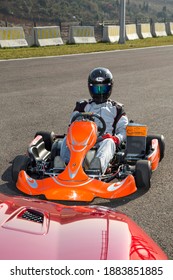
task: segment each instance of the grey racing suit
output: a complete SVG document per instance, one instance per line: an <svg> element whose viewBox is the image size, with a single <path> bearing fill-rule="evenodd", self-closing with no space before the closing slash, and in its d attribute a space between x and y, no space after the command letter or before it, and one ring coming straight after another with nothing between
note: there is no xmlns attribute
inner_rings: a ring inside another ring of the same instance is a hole
<svg viewBox="0 0 173 280"><path fill-rule="evenodd" d="M105 134L110 133L108 134L115 135L119 138L120 143L126 140L126 126L128 123L128 119L124 110L123 105L114 101L109 99L105 103L97 104L91 99L87 100L84 100L77 102L73 112L71 118L78 112L90 112L95 113L101 116L104 120L106 124L106 129ZM106 138L96 144L98 148L96 155L100 160L101 164L103 174L106 170L110 161L113 157L116 151L116 145L111 138ZM61 158L67 163L70 159L70 155L69 150L66 144L66 138L64 138L61 149L60 154ZM95 120L98 125L99 120Z"/></svg>

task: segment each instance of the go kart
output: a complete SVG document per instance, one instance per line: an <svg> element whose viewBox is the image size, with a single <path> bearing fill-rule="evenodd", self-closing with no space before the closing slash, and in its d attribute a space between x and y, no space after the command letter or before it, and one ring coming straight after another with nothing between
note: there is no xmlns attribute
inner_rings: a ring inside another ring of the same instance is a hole
<svg viewBox="0 0 173 280"><path fill-rule="evenodd" d="M51 133L42 131L36 133L34 140L30 144L25 155L19 155L13 160L12 169L12 178L19 190L29 195L36 196L44 196L50 200L90 201L97 197L109 199L119 198L130 195L135 192L140 188L149 189L152 172L157 169L159 162L164 158L165 145L163 135L147 135L147 126L131 122L127 125L126 130L127 138L126 142L121 144L110 163L106 172L102 173L100 169L90 170L90 163L96 153L96 143L102 136L105 132L106 125L102 117L96 114L90 113L77 113L73 118L69 127L67 135L58 135L52 132ZM66 165L60 157L60 150L63 139L66 136L66 141L70 151L70 160Z"/></svg>

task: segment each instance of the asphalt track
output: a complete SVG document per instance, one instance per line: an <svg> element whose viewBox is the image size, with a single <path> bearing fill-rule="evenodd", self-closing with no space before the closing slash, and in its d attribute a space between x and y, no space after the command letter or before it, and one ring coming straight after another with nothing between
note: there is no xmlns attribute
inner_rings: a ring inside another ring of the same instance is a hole
<svg viewBox="0 0 173 280"><path fill-rule="evenodd" d="M66 132L71 110L73 109L76 99L88 98L87 77L89 72L93 67L102 66L110 68L115 78L114 89L112 98L124 103L128 118L148 125L150 134L164 134L166 143L166 154L158 169L152 175L152 187L147 193L141 192L124 199L111 201L107 200L95 199L92 203L114 208L125 213L140 225L161 247L167 254L169 258L173 260L173 187L172 183L173 177L172 171L173 141L173 72L173 46L112 52L47 58L9 61L0 61L0 172L1 176L0 185L0 192L5 194L14 195L20 194L11 181L10 169L12 160L16 155L24 153L28 144L37 130L46 130L61 133Z"/></svg>

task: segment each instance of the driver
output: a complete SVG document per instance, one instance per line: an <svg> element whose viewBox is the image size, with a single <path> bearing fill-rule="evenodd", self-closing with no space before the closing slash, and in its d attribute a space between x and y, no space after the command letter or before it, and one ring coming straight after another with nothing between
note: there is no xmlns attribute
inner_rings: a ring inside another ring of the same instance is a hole
<svg viewBox="0 0 173 280"><path fill-rule="evenodd" d="M115 153L117 148L122 142L126 140L126 126L128 123L128 119L124 110L123 105L117 102L110 99L114 82L112 73L107 68L99 67L92 70L89 75L88 80L88 87L91 98L87 100L77 101L71 117L72 118L76 113L81 112L90 112L95 113L101 116L104 120L106 124L106 129L105 134L100 137L96 143L97 149L96 155L90 164L89 169L95 170L96 169L100 169L102 173L105 173L109 165L109 163L113 157ZM62 144L60 154L61 157L66 163L69 162L70 156L69 150L66 144L66 137ZM98 121L96 119L96 124Z"/></svg>

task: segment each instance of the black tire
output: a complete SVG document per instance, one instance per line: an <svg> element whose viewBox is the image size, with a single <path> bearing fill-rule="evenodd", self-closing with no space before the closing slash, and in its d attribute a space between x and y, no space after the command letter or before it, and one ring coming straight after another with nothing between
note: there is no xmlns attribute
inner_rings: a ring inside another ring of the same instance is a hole
<svg viewBox="0 0 173 280"><path fill-rule="evenodd" d="M160 150L160 157L159 161L162 162L160 161L164 158L165 150L165 143L164 136L162 135L148 135L147 138L147 146L148 148L151 144L152 139L157 139L159 144Z"/></svg>
<svg viewBox="0 0 173 280"><path fill-rule="evenodd" d="M18 177L18 175L21 170L27 171L28 168L31 163L31 161L29 157L24 155L19 155L13 160L12 167L12 179L16 184Z"/></svg>
<svg viewBox="0 0 173 280"><path fill-rule="evenodd" d="M37 133L36 131L35 138L37 135L41 135L43 139L43 140L45 143L45 149L49 151L51 151L52 145L54 141L54 134L55 136L54 132L48 132L42 131L38 131Z"/></svg>
<svg viewBox="0 0 173 280"><path fill-rule="evenodd" d="M135 169L135 178L136 186L138 189L145 188L145 190L148 190L150 188L151 184L151 173L152 175L151 165L149 161L147 160L141 160L137 161Z"/></svg>

